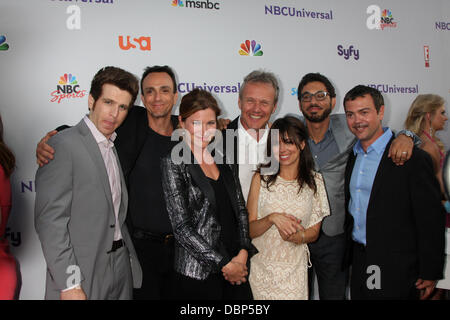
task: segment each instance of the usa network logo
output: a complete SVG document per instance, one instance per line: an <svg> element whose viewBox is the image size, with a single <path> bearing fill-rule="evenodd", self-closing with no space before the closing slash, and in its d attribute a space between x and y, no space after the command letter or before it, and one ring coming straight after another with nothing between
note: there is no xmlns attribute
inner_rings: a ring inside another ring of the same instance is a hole
<svg viewBox="0 0 450 320"><path fill-rule="evenodd" d="M251 40L246 40L245 42L241 43L240 47L239 54L243 56L250 56L248 55L255 56L261 56L263 55L263 51L261 49L261 45L256 43L256 41L255 40L249 41Z"/></svg>
<svg viewBox="0 0 450 320"><path fill-rule="evenodd" d="M174 7L184 7L188 8L205 9L212 9L219 10L220 8L220 3L207 0L205 1L197 1L183 0L185 1L179 0L171 0L171 5Z"/></svg>
<svg viewBox="0 0 450 320"><path fill-rule="evenodd" d="M387 27L392 28L397 28L397 22L394 22L394 18L391 11L388 9L384 9L382 12L380 7L376 5L372 5L367 8L366 13L370 15L366 22L367 28L370 30L379 29L383 30Z"/></svg>
<svg viewBox="0 0 450 320"><path fill-rule="evenodd" d="M86 90L81 90L77 80L75 76L71 74L65 74L60 77L56 90L51 93L52 97L50 101L60 103L62 100L66 99L83 98L86 94Z"/></svg>

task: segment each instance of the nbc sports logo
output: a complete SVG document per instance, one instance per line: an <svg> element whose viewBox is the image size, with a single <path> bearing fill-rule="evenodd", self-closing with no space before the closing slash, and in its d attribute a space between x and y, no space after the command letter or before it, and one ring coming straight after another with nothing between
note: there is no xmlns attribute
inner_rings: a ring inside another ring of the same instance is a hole
<svg viewBox="0 0 450 320"><path fill-rule="evenodd" d="M70 73L68 75L67 73L61 76L60 76L56 90L51 93L52 97L50 101L59 103L65 99L76 98L83 98L87 94L85 90L81 90L77 80L75 76Z"/></svg>

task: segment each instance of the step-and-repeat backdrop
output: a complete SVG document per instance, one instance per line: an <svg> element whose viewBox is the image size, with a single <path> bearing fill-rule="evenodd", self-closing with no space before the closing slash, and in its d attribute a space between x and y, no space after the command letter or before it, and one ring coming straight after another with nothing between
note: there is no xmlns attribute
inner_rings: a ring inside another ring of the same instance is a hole
<svg viewBox="0 0 450 320"><path fill-rule="evenodd" d="M12 177L13 207L6 235L20 264L22 275L21 299L43 299L46 263L33 224L35 189L34 178L36 170L35 149L37 142L50 130L62 124L76 124L87 111L87 98L91 79L97 70L106 65L119 66L140 76L147 65L168 65L175 69L180 97L197 86L211 91L218 100L226 118L232 119L238 115L238 90L245 75L258 68L275 72L281 84L281 97L275 117L299 112L296 89L302 76L309 72L321 72L330 78L336 88L338 102L334 112L343 113L342 99L346 92L357 84L373 85L384 94L386 103L385 124L395 129L402 128L406 113L416 94L437 93L450 101L450 0L345 0L341 1L325 0L150 0L0 0L0 110L5 129L5 140L17 156L17 168ZM449 126L439 135L448 148L450 144Z"/></svg>

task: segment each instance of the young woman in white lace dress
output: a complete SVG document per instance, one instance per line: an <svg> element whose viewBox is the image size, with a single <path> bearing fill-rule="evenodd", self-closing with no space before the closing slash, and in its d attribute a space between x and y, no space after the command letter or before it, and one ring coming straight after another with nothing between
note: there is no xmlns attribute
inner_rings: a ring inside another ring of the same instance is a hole
<svg viewBox="0 0 450 320"><path fill-rule="evenodd" d="M307 243L316 241L319 234L322 219L330 214L327 196L322 176L314 170L314 162L307 141L308 135L305 127L301 121L293 117L287 116L275 121L270 130L279 130L279 145L272 143L269 135L268 146L279 163L279 171L272 174L265 174L263 166L253 177L247 204L250 224L250 236L259 253L252 257L249 280L255 300L268 299L275 300L284 299L295 300L308 299L308 274L307 269L310 265Z"/></svg>

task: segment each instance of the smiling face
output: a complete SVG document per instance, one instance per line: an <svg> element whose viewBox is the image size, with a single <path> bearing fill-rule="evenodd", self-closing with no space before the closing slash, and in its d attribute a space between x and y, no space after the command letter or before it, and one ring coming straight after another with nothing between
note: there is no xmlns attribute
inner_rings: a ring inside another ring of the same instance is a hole
<svg viewBox="0 0 450 320"><path fill-rule="evenodd" d="M146 76L142 83L142 89L143 91L141 97L143 103L150 115L155 118L159 118L170 117L172 109L178 98L178 93L174 92L174 85L171 77L165 72L152 72Z"/></svg>
<svg viewBox="0 0 450 320"><path fill-rule="evenodd" d="M181 127L187 130L190 136L190 143L192 147L199 147L203 149L207 147L214 135L217 125L217 119L216 112L210 108L205 108L207 109L197 111L183 121L180 115L179 119Z"/></svg>
<svg viewBox="0 0 450 320"><path fill-rule="evenodd" d="M131 103L132 97L128 91L122 90L111 84L103 84L102 88L102 92L99 98L95 101L91 94L88 99L88 103L90 111L89 116L90 119L97 128L108 140L112 134L121 123L125 120Z"/></svg>
<svg viewBox="0 0 450 320"><path fill-rule="evenodd" d="M361 97L358 97L353 100L346 101L344 105L347 123L350 130L361 142L362 147L366 151L368 147L380 137L383 133L381 121L382 121L384 114L384 105L380 106L379 112L377 112L373 99L369 94L366 94Z"/></svg>
<svg viewBox="0 0 450 320"><path fill-rule="evenodd" d="M300 160L300 156L301 150L303 150L305 146L305 141L300 141L300 148L296 145L294 141L287 136L287 134L282 138L281 136L279 139L279 144L274 146L273 145L273 150L274 154L280 165L280 167L288 167L292 166L297 168Z"/></svg>
<svg viewBox="0 0 450 320"><path fill-rule="evenodd" d="M238 102L241 113L240 120L243 126L247 130L252 129L256 130L263 129L269 121L276 108L275 97L276 92L274 88L271 84L262 82L248 82L245 86L242 92L242 98L239 98Z"/></svg>
<svg viewBox="0 0 450 320"><path fill-rule="evenodd" d="M315 122L322 122L329 116L333 109L335 105L336 101L335 97L331 98L329 94L321 101L317 100L316 96L313 96L311 101L305 102L301 98L299 102L300 108L304 116L308 121ZM326 86L321 82L317 81L313 81L306 84L302 89L301 95L309 93L310 94L315 94L320 91L327 92Z"/></svg>
<svg viewBox="0 0 450 320"><path fill-rule="evenodd" d="M442 106L439 108L434 112L433 113L431 117L431 125L433 130L436 131L443 130L446 122L448 119L448 118L445 111L445 107L443 106Z"/></svg>

